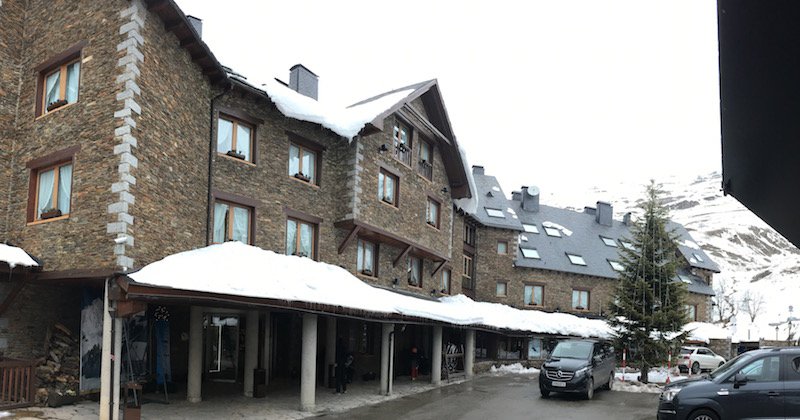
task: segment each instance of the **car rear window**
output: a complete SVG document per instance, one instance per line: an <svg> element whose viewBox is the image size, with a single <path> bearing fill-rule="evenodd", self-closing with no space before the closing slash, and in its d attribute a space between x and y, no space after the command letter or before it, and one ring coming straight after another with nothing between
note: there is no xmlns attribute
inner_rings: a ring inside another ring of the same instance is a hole
<svg viewBox="0 0 800 420"><path fill-rule="evenodd" d="M800 373L800 357L797 357L793 359L792 363L793 369L796 371L794 372Z"/></svg>
<svg viewBox="0 0 800 420"><path fill-rule="evenodd" d="M680 353L681 353L682 355L691 354L693 350L691 349L682 348Z"/></svg>

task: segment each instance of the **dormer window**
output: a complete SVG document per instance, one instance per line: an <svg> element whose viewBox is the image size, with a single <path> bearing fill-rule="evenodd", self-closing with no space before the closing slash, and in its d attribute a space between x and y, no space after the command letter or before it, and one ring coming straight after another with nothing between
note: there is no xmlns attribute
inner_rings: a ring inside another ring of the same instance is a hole
<svg viewBox="0 0 800 420"><path fill-rule="evenodd" d="M530 224L524 224L523 222L523 227L525 232L538 234L539 232L538 228L536 225Z"/></svg>
<svg viewBox="0 0 800 420"><path fill-rule="evenodd" d="M485 208L486 212L489 217L500 218L505 218L505 216L502 210L498 209L489 208Z"/></svg>
<svg viewBox="0 0 800 420"><path fill-rule="evenodd" d="M600 236L600 238L606 246L615 247L617 247L617 244L615 240L614 239L602 236Z"/></svg>
<svg viewBox="0 0 800 420"><path fill-rule="evenodd" d="M585 261L582 256L568 253L566 254L568 258L573 265L578 265L585 266L587 265Z"/></svg>

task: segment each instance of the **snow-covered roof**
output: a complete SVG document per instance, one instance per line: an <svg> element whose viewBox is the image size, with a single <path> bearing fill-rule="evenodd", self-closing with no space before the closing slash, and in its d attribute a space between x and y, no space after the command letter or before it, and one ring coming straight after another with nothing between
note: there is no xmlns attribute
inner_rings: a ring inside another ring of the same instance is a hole
<svg viewBox="0 0 800 420"><path fill-rule="evenodd" d="M375 313L401 315L464 326L469 325L535 333L591 337L608 337L611 331L605 321L587 319L568 314L516 309L502 304L476 302L463 295L442 298L437 301L418 298L371 286L341 267L296 256L288 256L237 242L227 242L169 256L127 276L137 283L181 290L329 305Z"/></svg>
<svg viewBox="0 0 800 420"><path fill-rule="evenodd" d="M546 334L585 337L610 338L613 331L605 320L584 318L564 313L552 313L536 310L521 310L503 304L486 302L476 302L463 295L440 298L441 302L458 307L469 308L475 313L482 316L484 325L499 329Z"/></svg>
<svg viewBox="0 0 800 420"><path fill-rule="evenodd" d="M0 243L0 261L8 264L12 269L17 266L34 267L38 267L39 263L34 260L27 252L20 248L5 244Z"/></svg>
<svg viewBox="0 0 800 420"><path fill-rule="evenodd" d="M698 322L691 322L684 325L683 330L689 332L687 339L689 341L699 341L707 343L712 339L720 339L722 340L731 338L731 334L729 330L710 323Z"/></svg>

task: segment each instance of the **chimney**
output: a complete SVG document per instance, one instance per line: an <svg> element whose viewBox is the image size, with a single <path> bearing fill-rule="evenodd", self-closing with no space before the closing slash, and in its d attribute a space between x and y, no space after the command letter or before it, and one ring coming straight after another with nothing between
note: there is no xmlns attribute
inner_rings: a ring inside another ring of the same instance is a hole
<svg viewBox="0 0 800 420"><path fill-rule="evenodd" d="M484 168L483 166L473 165L472 168L472 173L475 175L484 175Z"/></svg>
<svg viewBox="0 0 800 420"><path fill-rule="evenodd" d="M512 194L512 201L522 201L522 195L521 191L513 191Z"/></svg>
<svg viewBox="0 0 800 420"><path fill-rule="evenodd" d="M289 87L299 93L315 100L318 100L318 76L301 64L295 64L290 70L290 78Z"/></svg>
<svg viewBox="0 0 800 420"><path fill-rule="evenodd" d="M191 25L197 33L200 38L202 38L202 19L189 15L187 15L187 17Z"/></svg>
<svg viewBox="0 0 800 420"><path fill-rule="evenodd" d="M522 209L526 211L535 212L539 212L539 190L536 186L527 187L523 186L521 196L522 194Z"/></svg>
<svg viewBox="0 0 800 420"><path fill-rule="evenodd" d="M612 226L613 208L611 204L607 202L599 201L597 202L596 221L600 224L606 226Z"/></svg>
<svg viewBox="0 0 800 420"><path fill-rule="evenodd" d="M585 206L584 209L584 213L591 215L596 215L597 212L595 207Z"/></svg>
<svg viewBox="0 0 800 420"><path fill-rule="evenodd" d="M626 226L630 226L631 222L631 212L628 212L624 214L623 218L623 222Z"/></svg>

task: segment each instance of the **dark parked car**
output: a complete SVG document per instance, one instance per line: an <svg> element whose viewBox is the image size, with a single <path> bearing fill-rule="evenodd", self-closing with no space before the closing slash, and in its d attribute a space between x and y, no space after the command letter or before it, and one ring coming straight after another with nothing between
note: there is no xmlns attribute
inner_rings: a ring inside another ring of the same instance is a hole
<svg viewBox="0 0 800 420"><path fill-rule="evenodd" d="M756 350L741 354L705 377L675 382L665 387L660 399L658 413L658 420L676 420L680 419L701 420L755 419L760 418L779 419L800 418L800 347L791 347L763 350Z"/></svg>
<svg viewBox="0 0 800 420"><path fill-rule="evenodd" d="M553 392L583 393L588 400L593 397L595 389L602 387L610 390L614 379L615 359L614 348L608 343L596 340L566 340L558 343L548 359L543 365L539 377L539 385L542 398L546 398Z"/></svg>

